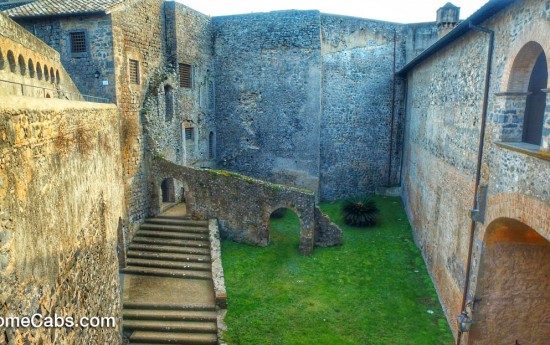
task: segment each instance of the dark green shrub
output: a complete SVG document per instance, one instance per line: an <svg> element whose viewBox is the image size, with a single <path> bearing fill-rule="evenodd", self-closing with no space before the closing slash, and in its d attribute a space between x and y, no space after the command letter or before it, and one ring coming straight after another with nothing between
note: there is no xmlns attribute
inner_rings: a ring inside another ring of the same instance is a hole
<svg viewBox="0 0 550 345"><path fill-rule="evenodd" d="M374 200L369 198L353 198L344 201L342 205L341 212L342 212L344 221L347 225L357 227L369 227L373 226L377 224L377 217L379 213L379 210L376 205Z"/></svg>

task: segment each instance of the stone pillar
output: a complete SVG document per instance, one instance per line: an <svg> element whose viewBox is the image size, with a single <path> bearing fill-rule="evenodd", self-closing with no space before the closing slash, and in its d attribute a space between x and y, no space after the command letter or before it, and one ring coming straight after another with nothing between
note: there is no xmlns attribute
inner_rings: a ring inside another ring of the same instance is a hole
<svg viewBox="0 0 550 345"><path fill-rule="evenodd" d="M544 89L543 92L547 93L546 101L546 105L543 123L542 136L541 147L541 151L546 153L550 153L550 98L548 94L549 92L550 94L550 89Z"/></svg>
<svg viewBox="0 0 550 345"><path fill-rule="evenodd" d="M495 94L494 110L490 113L491 124L493 132L493 141L514 142L521 142L522 140L524 116L527 97L530 94L526 92L503 92Z"/></svg>

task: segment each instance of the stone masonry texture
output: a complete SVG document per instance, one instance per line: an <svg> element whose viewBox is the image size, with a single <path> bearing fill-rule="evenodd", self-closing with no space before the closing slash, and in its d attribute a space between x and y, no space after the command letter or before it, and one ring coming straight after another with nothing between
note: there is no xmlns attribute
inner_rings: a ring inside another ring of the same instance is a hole
<svg viewBox="0 0 550 345"><path fill-rule="evenodd" d="M488 35L472 31L415 68L408 76L407 113L402 184L404 201L418 242L435 284L450 324L456 333L456 317L460 312L467 260L470 220L468 213L473 207L474 180L480 133L483 91L488 48ZM489 94L487 133L481 169L481 184L488 186L486 222L476 226L471 283L468 300L476 299L476 284L487 285L487 281L478 281L479 264L486 252L484 233L493 221L503 218L515 219L529 226L546 239L550 239L550 190L548 182L550 167L547 156L537 147L528 151L518 151L513 134L502 129L518 128L520 134L525 106L516 100L519 90L514 88L514 62L522 48L531 41L539 42L547 54L550 50L546 36L550 31L547 1L519 1L480 25L495 31L495 47ZM510 268L519 252L509 251L516 253L501 261L501 267L492 272L482 272L484 279ZM487 331L485 340L477 338L475 343L489 344L502 328L494 327ZM516 316L518 320L533 314L540 315L540 309L524 306ZM516 292L531 291L527 280L516 281ZM518 339L519 343L544 344L539 340L535 341ZM542 289L528 296L542 298ZM547 326L532 327L535 333ZM499 318L494 312L488 317ZM531 271L535 266L527 265Z"/></svg>
<svg viewBox="0 0 550 345"><path fill-rule="evenodd" d="M119 220L123 215L123 194L117 114L115 106L56 100L35 99L11 96L0 98L0 285L0 317L20 317L34 315L72 317L77 321L80 317L113 316L118 324L115 328L91 329L83 332L81 328L0 328L0 344L11 344L68 344L119 343L120 308L117 248L117 232Z"/></svg>

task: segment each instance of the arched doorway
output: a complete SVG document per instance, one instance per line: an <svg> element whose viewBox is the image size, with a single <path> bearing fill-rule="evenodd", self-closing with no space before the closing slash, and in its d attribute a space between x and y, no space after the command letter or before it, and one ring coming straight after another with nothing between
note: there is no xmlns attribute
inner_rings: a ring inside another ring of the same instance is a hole
<svg viewBox="0 0 550 345"><path fill-rule="evenodd" d="M487 229L480 264L476 295L473 307L473 317L474 321L469 338L469 344L522 344L526 345L547 344L550 336L550 242L524 223L510 218L500 218L491 223Z"/></svg>
<svg viewBox="0 0 550 345"><path fill-rule="evenodd" d="M286 252L290 253L293 252L299 253L300 242L301 222L299 217L296 212L288 208L279 208L271 213L269 221L268 234L268 241L270 245L275 245L281 248L281 253Z"/></svg>
<svg viewBox="0 0 550 345"><path fill-rule="evenodd" d="M172 178L167 178L162 181L161 186L161 191L162 199L161 199L163 203L173 203L176 201L175 190L174 179Z"/></svg>

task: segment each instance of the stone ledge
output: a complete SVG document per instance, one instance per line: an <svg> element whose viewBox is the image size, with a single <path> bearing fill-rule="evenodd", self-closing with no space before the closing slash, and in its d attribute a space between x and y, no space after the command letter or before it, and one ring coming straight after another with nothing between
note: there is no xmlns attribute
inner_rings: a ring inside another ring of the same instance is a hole
<svg viewBox="0 0 550 345"><path fill-rule="evenodd" d="M502 148L510 150L521 153L538 158L550 161L550 152L546 152L541 150L541 146L520 142L497 142L496 145Z"/></svg>

